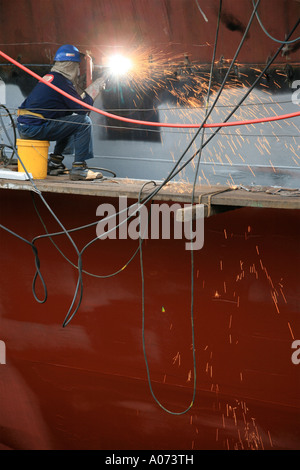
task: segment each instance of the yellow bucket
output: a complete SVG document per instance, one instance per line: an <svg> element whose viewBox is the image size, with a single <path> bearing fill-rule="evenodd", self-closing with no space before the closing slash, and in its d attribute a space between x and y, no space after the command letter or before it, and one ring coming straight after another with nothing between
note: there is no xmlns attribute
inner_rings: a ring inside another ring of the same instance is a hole
<svg viewBox="0 0 300 470"><path fill-rule="evenodd" d="M47 176L48 154L49 145L49 141L30 140L22 139L17 139L16 143L18 151L18 154L24 165L28 173L31 173L34 179L45 179ZM23 172L25 171L22 165L18 159L18 172Z"/></svg>

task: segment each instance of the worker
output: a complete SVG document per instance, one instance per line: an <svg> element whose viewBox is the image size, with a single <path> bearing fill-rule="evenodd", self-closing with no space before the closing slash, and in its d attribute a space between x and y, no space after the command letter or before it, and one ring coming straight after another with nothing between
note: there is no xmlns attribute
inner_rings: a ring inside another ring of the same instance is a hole
<svg viewBox="0 0 300 470"><path fill-rule="evenodd" d="M70 180L94 180L102 177L101 173L88 169L86 161L93 157L92 123L86 107L64 96L57 91L40 81L19 108L17 122L18 131L22 139L56 141L54 152L50 154L48 162L48 175L55 175L63 174L66 168L63 163L64 153L70 153L70 146L74 149L75 157L69 174ZM78 84L81 57L82 55L76 47L71 45L63 45L57 50L54 60L54 65L49 73L42 78L72 96L88 104L92 105L103 84L103 79L98 79L84 91L79 89Z"/></svg>

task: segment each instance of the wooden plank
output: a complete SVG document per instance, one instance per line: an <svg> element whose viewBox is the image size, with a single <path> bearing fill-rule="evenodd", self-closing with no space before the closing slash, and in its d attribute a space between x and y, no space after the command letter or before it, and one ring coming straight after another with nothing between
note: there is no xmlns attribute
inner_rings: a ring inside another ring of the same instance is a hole
<svg viewBox="0 0 300 470"><path fill-rule="evenodd" d="M268 193L263 191L256 192L250 191L249 192L242 189L237 189L236 191L232 192L215 195L213 199L213 205L228 205L246 207L278 208L279 209L300 209L300 191L298 196L292 196Z"/></svg>
<svg viewBox="0 0 300 470"><path fill-rule="evenodd" d="M211 215L226 207L230 208L235 207L253 207L287 209L300 209L300 189L293 190L281 188L261 187L254 187L250 189L234 186L219 186L197 185L194 194L194 203L203 203L211 210L205 211ZM35 184L38 190L44 193L75 194L85 196L109 197L114 198L121 196L125 196L129 199L138 200L141 191L142 189L142 197L149 193L161 183L156 182L156 187L152 182L139 180L121 179L111 179L97 180L89 182L79 181L73 182L69 180L67 176L62 176L58 177L48 177L44 180L35 180ZM193 186L187 183L174 183L172 182L165 185L153 199L163 201L186 203L191 203L192 198ZM4 179L0 179L0 188L14 190L33 190L32 184L28 181L21 181Z"/></svg>

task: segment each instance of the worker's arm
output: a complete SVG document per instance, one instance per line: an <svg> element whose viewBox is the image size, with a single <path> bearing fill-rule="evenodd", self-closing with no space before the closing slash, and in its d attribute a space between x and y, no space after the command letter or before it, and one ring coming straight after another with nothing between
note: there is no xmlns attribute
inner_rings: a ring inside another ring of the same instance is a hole
<svg viewBox="0 0 300 470"><path fill-rule="evenodd" d="M71 84L66 84L63 88L67 93L76 98L81 100L86 103L90 105L93 105L93 99L89 94L85 94L80 96L75 89ZM75 113L79 114L88 113L89 111L90 110L81 105L66 97L63 97L64 101L68 108L72 109Z"/></svg>

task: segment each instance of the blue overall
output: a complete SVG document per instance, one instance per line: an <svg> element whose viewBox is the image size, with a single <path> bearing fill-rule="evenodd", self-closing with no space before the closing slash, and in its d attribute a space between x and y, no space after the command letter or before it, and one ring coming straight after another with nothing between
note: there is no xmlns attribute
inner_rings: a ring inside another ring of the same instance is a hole
<svg viewBox="0 0 300 470"><path fill-rule="evenodd" d="M54 150L54 154L59 155L63 155L63 153L69 153L69 147L74 148L75 154L75 162L82 162L93 157L92 122L88 115L87 117L88 109L64 96L40 81L22 104L19 109L42 115L45 119L28 114L19 114L17 121L17 126L21 139L57 141ZM58 72L51 72L43 78L72 96L92 106L94 100L87 94L83 100L78 94L71 81L66 78Z"/></svg>

